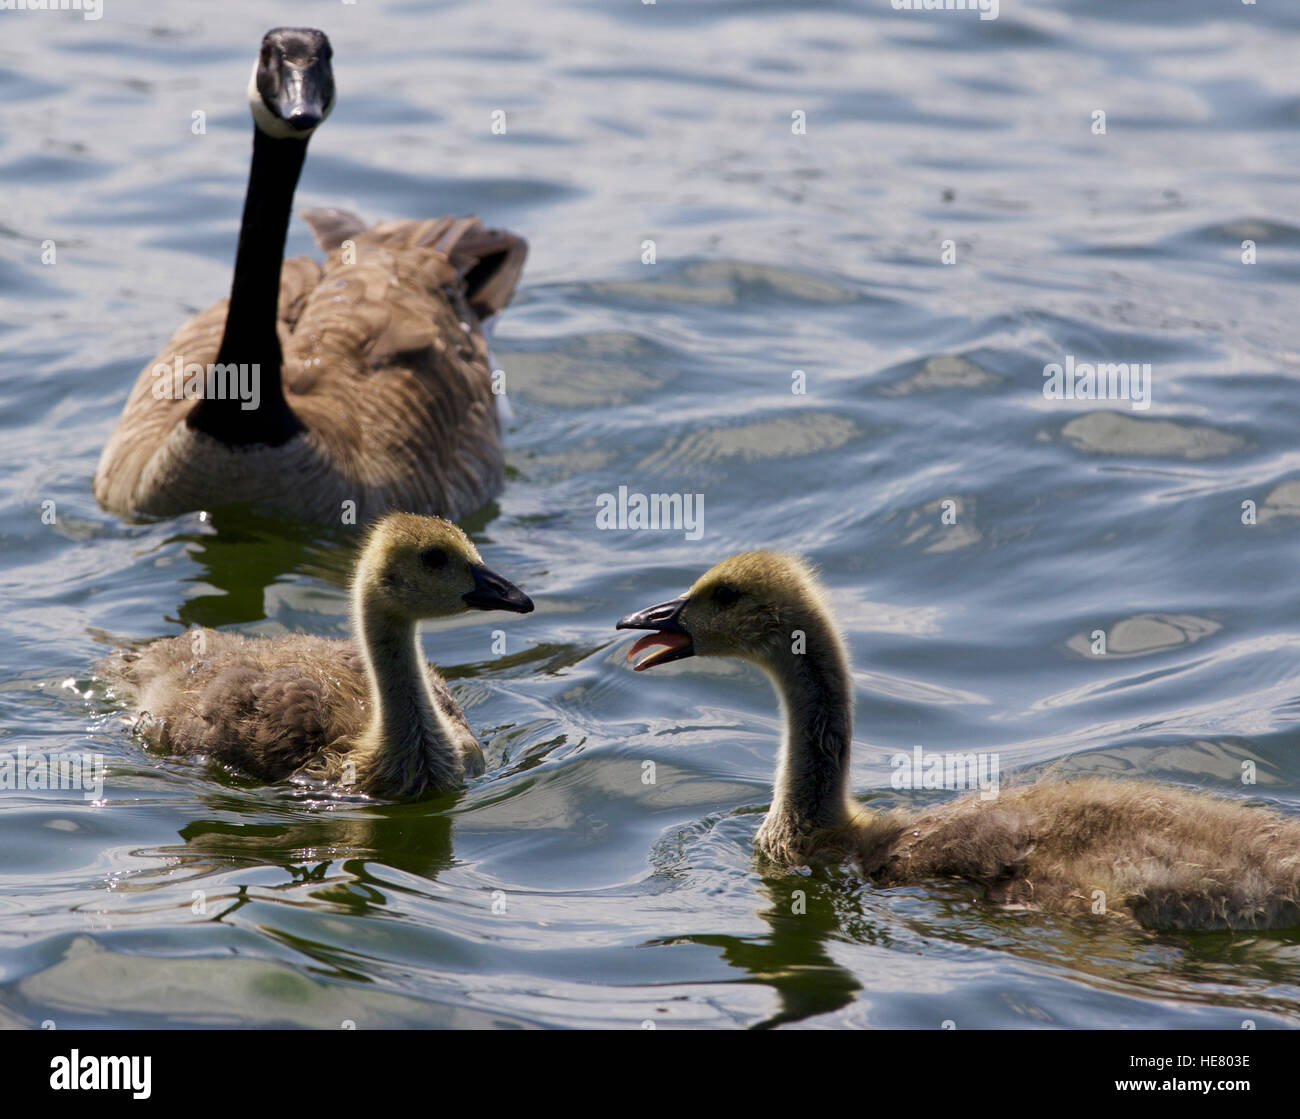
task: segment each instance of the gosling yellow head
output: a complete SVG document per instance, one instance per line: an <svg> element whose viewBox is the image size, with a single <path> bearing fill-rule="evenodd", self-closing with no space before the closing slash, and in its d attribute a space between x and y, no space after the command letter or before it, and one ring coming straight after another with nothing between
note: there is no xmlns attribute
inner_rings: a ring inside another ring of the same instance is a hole
<svg viewBox="0 0 1300 1119"><path fill-rule="evenodd" d="M458 526L439 518L393 512L379 521L370 532L356 574L356 589L366 611L412 620L448 616L470 609L501 610L522 614L534 611L533 601L511 582L485 566L475 545Z"/></svg>
<svg viewBox="0 0 1300 1119"><path fill-rule="evenodd" d="M634 664L636 672L695 655L740 657L769 670L790 652L798 633L807 632L814 621L825 616L826 610L812 567L799 556L769 551L756 551L732 555L703 574L684 595L627 616L617 623L617 628L653 631L631 646L628 661L646 649L663 646Z"/></svg>

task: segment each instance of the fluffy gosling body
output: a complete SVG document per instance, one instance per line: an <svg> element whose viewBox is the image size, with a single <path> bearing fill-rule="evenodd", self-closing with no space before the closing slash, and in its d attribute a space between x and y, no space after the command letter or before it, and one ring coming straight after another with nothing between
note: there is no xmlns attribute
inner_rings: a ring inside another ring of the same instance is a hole
<svg viewBox="0 0 1300 1119"><path fill-rule="evenodd" d="M910 885L941 878L959 878L978 884L995 903L1091 914L1102 890L1107 913L1119 913L1151 928L1272 928L1300 926L1300 822L1257 807L1146 782L1108 779L1048 780L1004 790L990 802L973 796L917 812L871 813L852 800L848 786L852 723L852 684L847 653L812 569L797 557L768 552L733 555L704 574L685 595L624 618L617 627L653 631L633 645L627 657L658 647L634 666L638 671L694 655L740 657L765 670L780 697L785 727L770 809L755 842L769 858L788 865L853 860L867 877L881 885ZM797 651L796 630L804 635L802 652Z"/></svg>
<svg viewBox="0 0 1300 1119"><path fill-rule="evenodd" d="M418 621L478 609L530 613L534 604L519 588L485 567L475 546L458 527L441 519L392 513L372 527L352 581L352 623L357 642L304 635L253 639L206 629L156 641L140 649L115 652L100 667L101 674L135 705L144 734L168 753L208 755L266 781L278 781L299 772L376 796L398 799L449 790L484 771L483 752L440 674L423 659L418 637Z"/></svg>

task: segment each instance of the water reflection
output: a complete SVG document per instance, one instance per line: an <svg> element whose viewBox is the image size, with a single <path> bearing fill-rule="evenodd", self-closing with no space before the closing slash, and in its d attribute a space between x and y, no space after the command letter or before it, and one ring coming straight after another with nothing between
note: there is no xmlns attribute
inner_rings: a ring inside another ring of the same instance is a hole
<svg viewBox="0 0 1300 1119"><path fill-rule="evenodd" d="M281 516L271 516L243 505L215 509L182 522L183 529L167 537L167 543L181 543L198 570L183 581L203 589L178 604L175 620L186 626L218 627L259 622L267 617L266 590L294 575L306 575L333 587L346 588L365 533L365 526L342 524L332 528ZM500 510L494 503L459 522L470 536L481 535Z"/></svg>
<svg viewBox="0 0 1300 1119"><path fill-rule="evenodd" d="M379 862L398 870L432 880L453 863L452 816L449 811L459 800L459 794L406 804L347 807L336 805L304 811L300 806L281 822L267 823L265 809L259 815L260 823L247 823L248 803L237 798L204 798L207 805L225 815L192 821L179 831L184 847L163 847L158 853L165 857L180 857L194 876L228 869L233 865L278 866L292 877L281 888L293 890L316 882L322 885L309 891L310 896L362 912L376 904L383 904L383 890L368 870L368 862Z"/></svg>
<svg viewBox="0 0 1300 1119"><path fill-rule="evenodd" d="M184 530L168 536L168 543L181 543L198 570L184 579L187 584L203 588L180 603L175 620L187 627L194 625L214 627L252 623L266 619L266 590L295 572L309 573L337 585L345 585L361 534L356 527L323 528L281 517L271 517L246 508L232 507L204 513L201 520L186 520Z"/></svg>
<svg viewBox="0 0 1300 1119"><path fill-rule="evenodd" d="M691 943L719 948L726 964L749 975L752 982L770 986L777 996L778 1008L750 1026L755 1029L767 1029L836 1011L852 1003L862 985L852 972L835 961L826 949L828 941L844 938L847 933L860 942L888 944L888 933L863 916L858 900L861 883L848 878L804 877L794 873L764 878L757 889L770 904L758 913L770 926L770 934L760 939L722 935L687 935L653 942L659 944Z"/></svg>

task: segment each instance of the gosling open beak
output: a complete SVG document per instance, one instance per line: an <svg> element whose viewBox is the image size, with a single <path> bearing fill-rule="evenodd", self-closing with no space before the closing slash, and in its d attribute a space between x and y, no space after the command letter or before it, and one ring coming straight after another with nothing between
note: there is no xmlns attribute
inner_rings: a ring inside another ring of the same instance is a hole
<svg viewBox="0 0 1300 1119"><path fill-rule="evenodd" d="M642 671L655 666L695 655L692 638L680 621L680 614L688 600L685 595L625 617L616 624L617 629L649 630L654 631L633 644L626 657L629 661L642 650L661 644L664 648L647 656L633 666L635 671Z"/></svg>
<svg viewBox="0 0 1300 1119"><path fill-rule="evenodd" d="M501 610L524 614L532 612L535 608L532 600L517 587L500 575L480 564L470 568L474 583L473 589L462 596L463 601L470 607L487 610Z"/></svg>

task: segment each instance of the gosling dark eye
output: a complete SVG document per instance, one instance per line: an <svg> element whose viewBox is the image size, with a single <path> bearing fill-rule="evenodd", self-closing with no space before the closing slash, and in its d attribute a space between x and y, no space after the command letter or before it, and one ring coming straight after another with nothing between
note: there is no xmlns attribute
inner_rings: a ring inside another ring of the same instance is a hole
<svg viewBox="0 0 1300 1119"><path fill-rule="evenodd" d="M740 597L740 592L733 588L725 585L720 585L713 590L712 598L715 603L723 607L727 607L737 602Z"/></svg>
<svg viewBox="0 0 1300 1119"><path fill-rule="evenodd" d="M446 553L443 549L437 548L432 548L422 551L420 554L421 561L424 567L431 570L436 570L442 568L446 565L448 558Z"/></svg>

